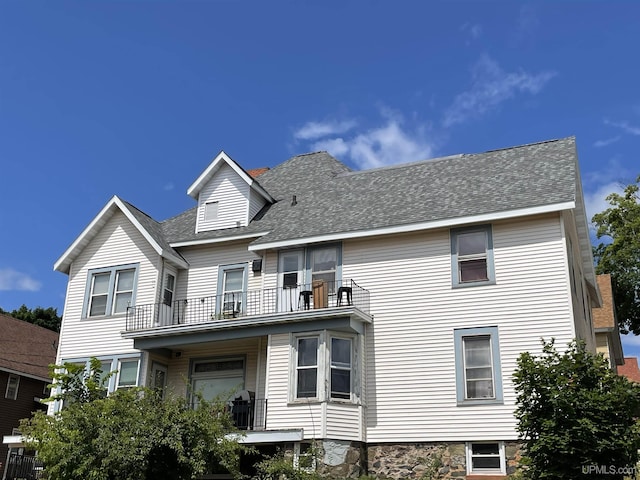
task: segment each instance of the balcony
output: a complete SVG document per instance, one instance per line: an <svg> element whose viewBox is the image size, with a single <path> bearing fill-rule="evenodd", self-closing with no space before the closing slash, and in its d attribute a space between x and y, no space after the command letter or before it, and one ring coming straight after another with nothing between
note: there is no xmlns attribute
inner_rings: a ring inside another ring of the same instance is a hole
<svg viewBox="0 0 640 480"><path fill-rule="evenodd" d="M290 314L298 317L305 313L315 316L323 311L334 314L343 309L357 309L368 317L370 308L370 293L352 280L344 280L336 282L315 281L311 284L298 284L277 288L230 292L215 296L208 296L176 300L169 303L160 303L141 305L128 307L126 318L126 332L140 332L168 327L218 323L255 317L281 316Z"/></svg>
<svg viewBox="0 0 640 480"><path fill-rule="evenodd" d="M230 413L234 424L239 430L252 431L262 431L266 430L267 407L267 400L251 398L248 400L237 398L230 402Z"/></svg>

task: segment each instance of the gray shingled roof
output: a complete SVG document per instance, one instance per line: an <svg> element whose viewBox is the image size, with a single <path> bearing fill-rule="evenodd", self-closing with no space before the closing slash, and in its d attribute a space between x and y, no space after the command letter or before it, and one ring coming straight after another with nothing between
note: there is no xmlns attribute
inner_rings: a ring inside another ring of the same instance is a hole
<svg viewBox="0 0 640 480"><path fill-rule="evenodd" d="M353 171L324 151L296 156L262 174L259 183L278 201L265 209L249 226L195 234L195 208L161 223L162 232L169 243L227 237L259 232L270 232L254 241L254 245L322 235L336 234L488 214L576 201L576 161L575 138L561 139L475 154L466 154L364 171ZM292 196L296 195L296 204L292 205Z"/></svg>

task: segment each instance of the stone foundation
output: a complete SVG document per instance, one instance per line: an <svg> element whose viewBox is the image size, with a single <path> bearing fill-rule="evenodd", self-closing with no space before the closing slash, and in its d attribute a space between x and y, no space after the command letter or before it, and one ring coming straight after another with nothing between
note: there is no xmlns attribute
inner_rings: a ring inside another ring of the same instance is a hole
<svg viewBox="0 0 640 480"><path fill-rule="evenodd" d="M405 480L409 479L422 480L452 480L479 479L488 480L505 479L516 472L516 468L520 460L520 444L516 442L505 442L505 452L507 467L507 475L467 475L465 443L373 444L367 445L357 442L324 439L312 441L316 462L316 471L322 478L335 479L356 479L364 475L381 480ZM285 456L291 458L294 451L293 444L287 444L284 449Z"/></svg>
<svg viewBox="0 0 640 480"><path fill-rule="evenodd" d="M368 459L367 470L370 476L381 479L406 479L437 480L463 479L467 478L465 443L425 443L423 444L392 444L370 445L367 450ZM497 478L505 478L515 472L520 458L520 445L516 442L505 442L505 452L507 467L507 476L497 476ZM495 476L487 477L479 477L474 475L473 478L496 478Z"/></svg>

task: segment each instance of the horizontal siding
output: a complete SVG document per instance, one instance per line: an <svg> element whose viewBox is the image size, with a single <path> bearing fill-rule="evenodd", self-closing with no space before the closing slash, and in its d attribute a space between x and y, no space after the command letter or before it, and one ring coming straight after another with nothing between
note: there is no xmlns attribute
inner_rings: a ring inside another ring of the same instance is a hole
<svg viewBox="0 0 640 480"><path fill-rule="evenodd" d="M264 198L253 190L250 191L249 214L249 219L253 219L258 212L267 204Z"/></svg>
<svg viewBox="0 0 640 480"><path fill-rule="evenodd" d="M289 392L289 334L271 335L268 351L268 383L267 388L268 406L267 423L269 430L300 428L304 429L304 438L322 438L323 420L322 404L315 403L288 404Z"/></svg>
<svg viewBox="0 0 640 480"><path fill-rule="evenodd" d="M125 330L126 319L124 315L102 318L81 319L89 270L99 268L135 263L139 264L136 294L136 304L140 305L155 302L160 258L146 240L121 212L117 212L107 222L97 235L80 254L71 267L63 317L63 323L57 360L76 357L82 357L134 352L132 340L126 340L121 337L121 332Z"/></svg>
<svg viewBox="0 0 640 480"><path fill-rule="evenodd" d="M496 285L452 289L451 284L451 262L448 230L374 239L344 242L343 251L343 272L345 278L352 278L371 292L371 310L375 322L366 331L366 368L367 440L374 442L407 441L458 441L472 439L516 439L514 416L515 395L511 378L520 351L540 351L540 337L555 337L559 345L566 344L573 336L571 306L567 288L568 282L563 238L559 219L554 215L516 222L495 224L493 228ZM498 326L504 397L504 405L457 407L454 356L454 328Z"/></svg>
<svg viewBox="0 0 640 480"><path fill-rule="evenodd" d="M245 382L244 389L256 392L256 398L262 398L257 394L265 388L257 384L258 372L259 338L246 339L222 342L215 342L201 345L196 348L190 348L186 350L178 350L174 351L172 358L163 362L168 365L167 386L172 393L179 396L186 396L187 394L191 363L194 360L219 358L224 357L241 356L245 357ZM179 358L175 355L179 351ZM264 382L264 375L260 381Z"/></svg>
<svg viewBox="0 0 640 480"><path fill-rule="evenodd" d="M223 165L212 179L200 192L198 203L198 231L202 232L215 229L232 228L238 226L246 226L248 222L249 200L249 186L229 165ZM204 221L205 203L218 201L218 218L214 221Z"/></svg>
<svg viewBox="0 0 640 480"><path fill-rule="evenodd" d="M213 296L217 295L218 269L219 265L246 264L248 271L248 286L249 290L263 288L263 278L260 273L252 272L251 266L252 260L262 258L255 253L247 251L248 243L242 242L237 242L229 244L218 244L201 247L182 248L181 253L190 266L189 270L181 272L180 279L177 289L177 299Z"/></svg>
<svg viewBox="0 0 640 480"><path fill-rule="evenodd" d="M328 403L326 407L326 425L325 438L332 438L357 441L361 440L361 431L360 433L361 417L360 406L354 404Z"/></svg>

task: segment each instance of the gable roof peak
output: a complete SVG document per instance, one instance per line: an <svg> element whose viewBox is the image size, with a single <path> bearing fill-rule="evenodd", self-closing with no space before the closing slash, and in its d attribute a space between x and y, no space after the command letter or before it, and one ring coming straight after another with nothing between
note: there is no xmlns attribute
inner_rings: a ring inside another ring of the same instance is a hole
<svg viewBox="0 0 640 480"><path fill-rule="evenodd" d="M188 195L197 200L200 192L205 186L215 175L223 165L227 165L232 168L239 177L268 201L273 204L274 200L269 194L255 179L225 152L222 149L220 152L187 190Z"/></svg>

